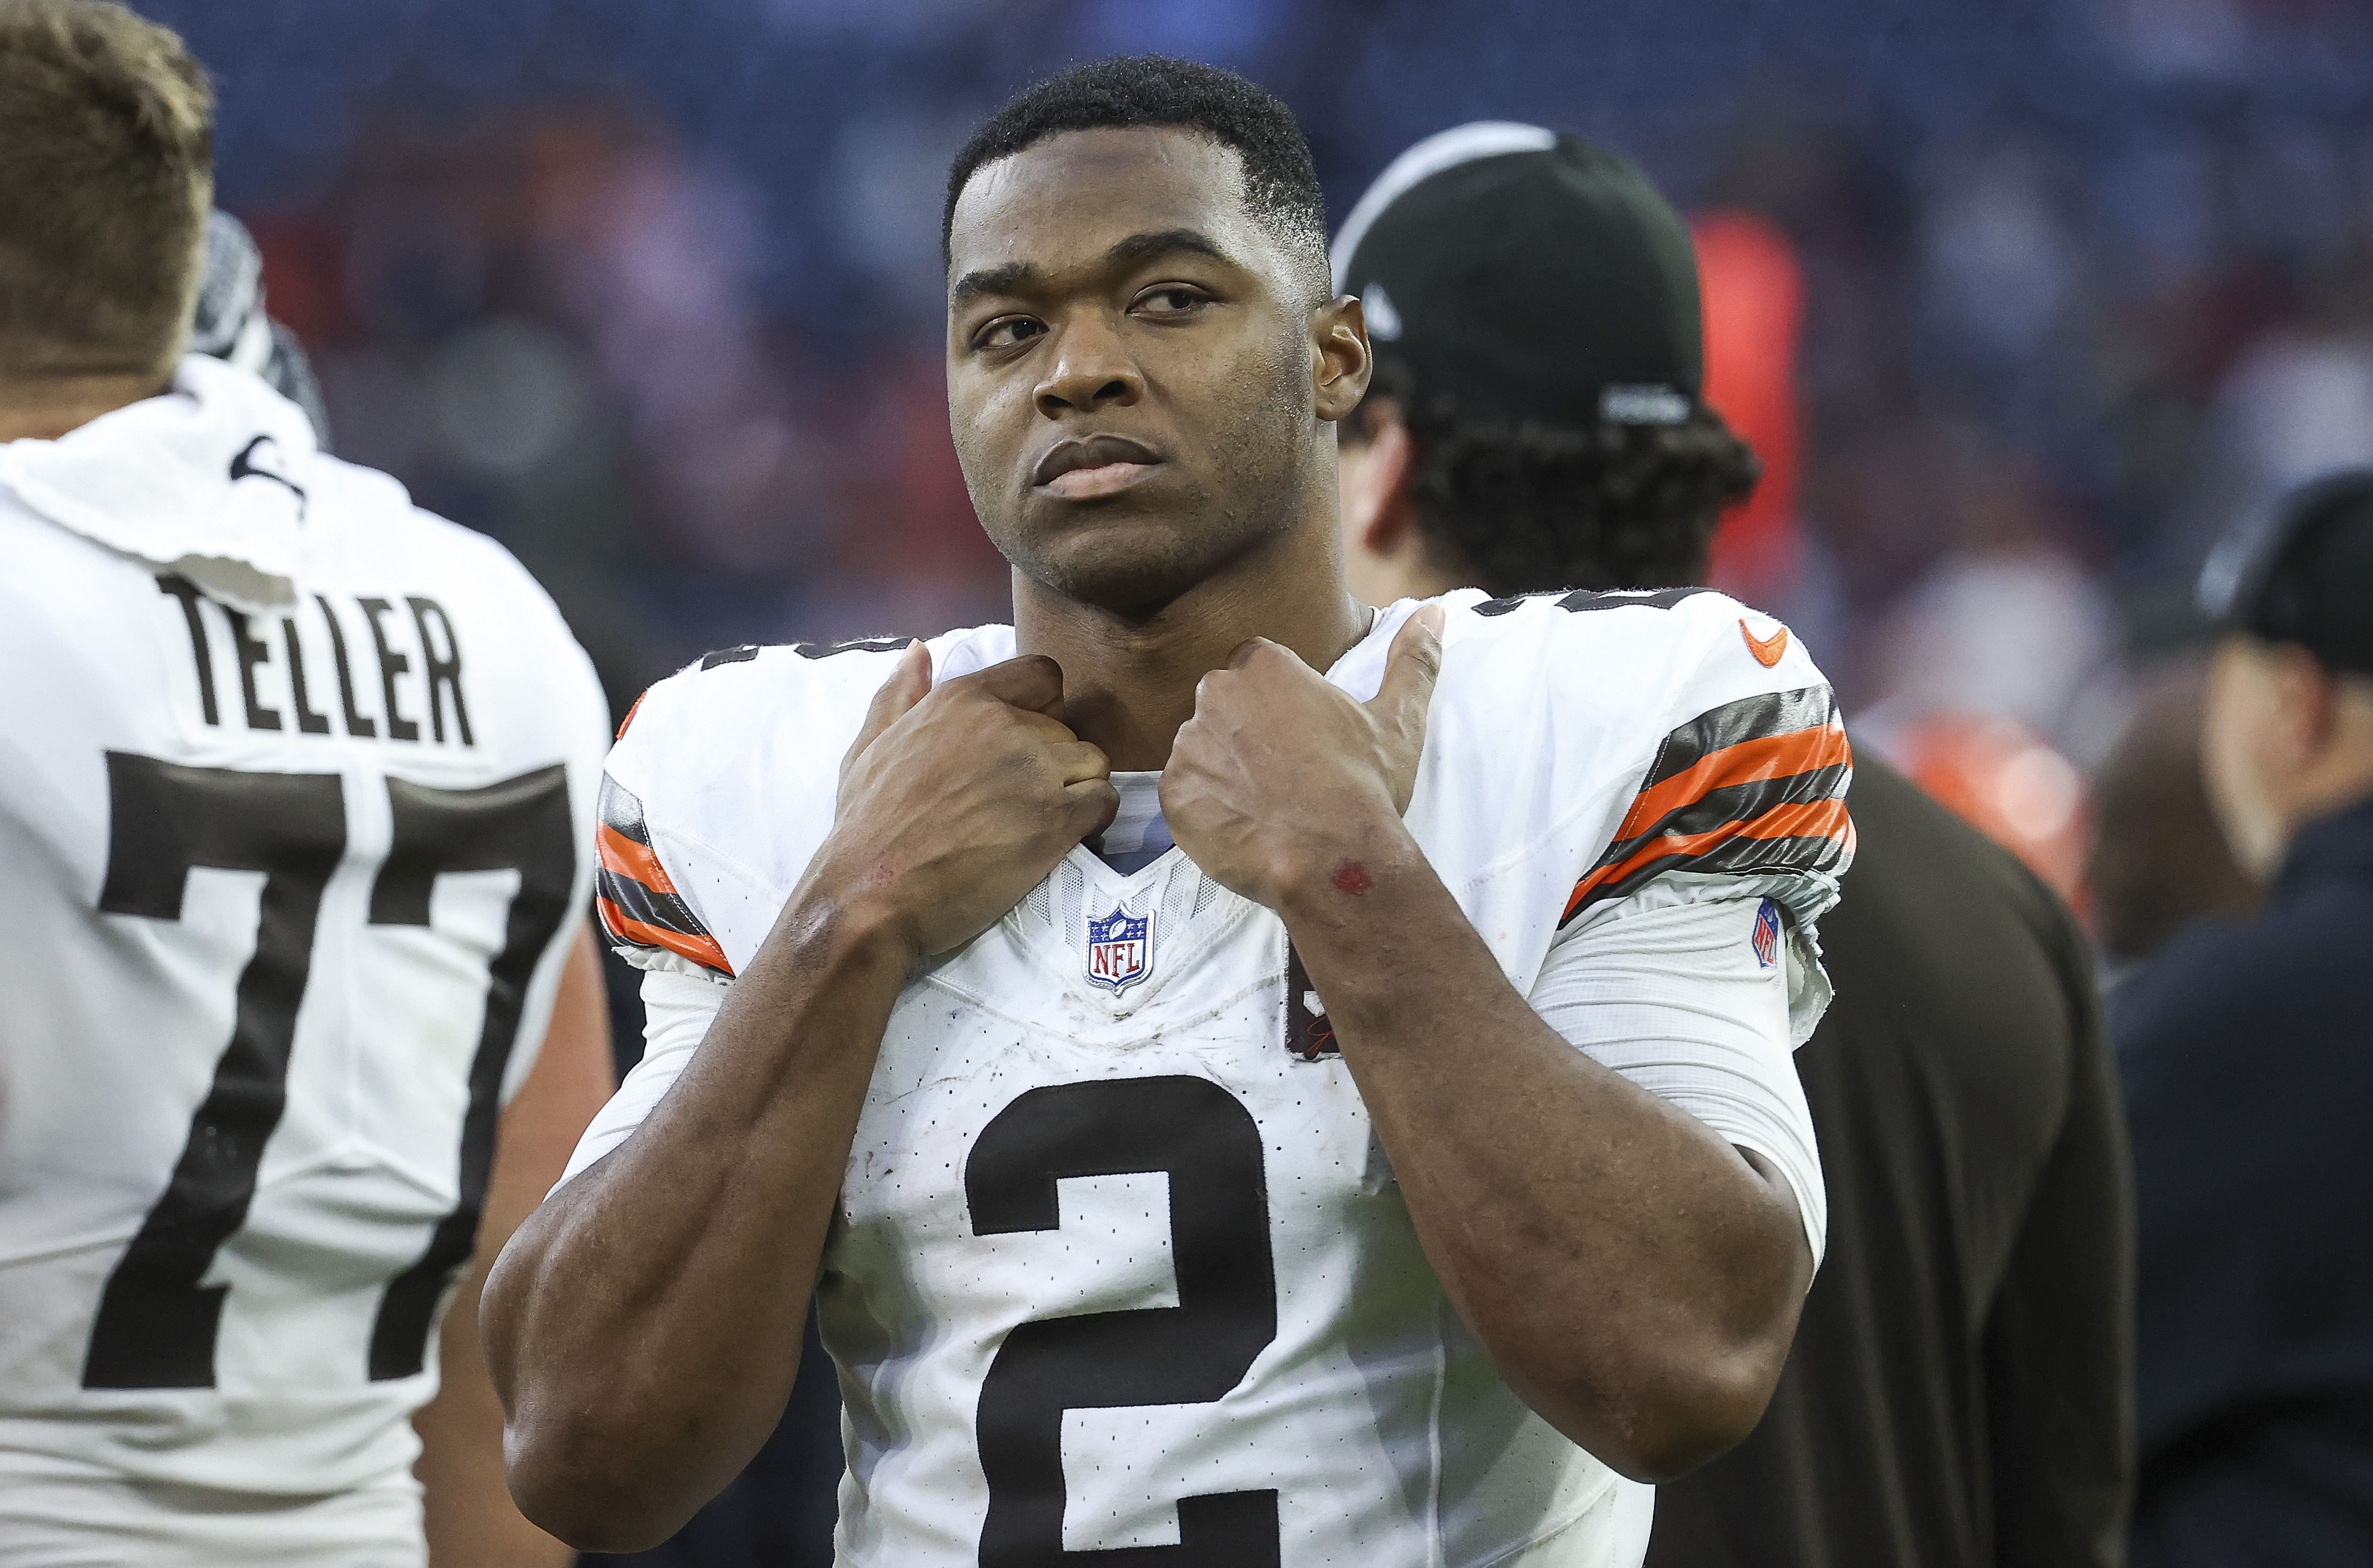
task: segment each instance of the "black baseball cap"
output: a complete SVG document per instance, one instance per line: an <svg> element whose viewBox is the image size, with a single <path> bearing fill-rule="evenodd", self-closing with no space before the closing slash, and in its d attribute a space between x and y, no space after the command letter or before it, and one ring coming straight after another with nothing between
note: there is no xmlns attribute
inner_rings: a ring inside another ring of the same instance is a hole
<svg viewBox="0 0 2373 1568"><path fill-rule="evenodd" d="M1582 427L1602 423L1680 424L1699 404L1703 374L1700 283L1688 226L1631 160L1577 137L1519 123L1479 122L1441 133L1407 150L1382 173L1347 217L1332 251L1336 289L1362 297L1376 355L1404 363L1427 397L1444 399L1460 413Z"/></svg>
<svg viewBox="0 0 2373 1568"><path fill-rule="evenodd" d="M2334 473L2289 493L2275 509L2271 523L2243 532L2219 547L2204 570L2201 586L2202 605L2226 630L2240 632L2265 642L2300 645L2328 670L2373 673L2373 467Z"/></svg>

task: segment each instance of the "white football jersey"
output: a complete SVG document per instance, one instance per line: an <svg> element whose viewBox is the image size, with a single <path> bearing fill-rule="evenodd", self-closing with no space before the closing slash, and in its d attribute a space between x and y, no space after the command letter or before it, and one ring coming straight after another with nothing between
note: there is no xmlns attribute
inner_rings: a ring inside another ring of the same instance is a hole
<svg viewBox="0 0 2373 1568"><path fill-rule="evenodd" d="M435 1329L450 1284L472 1255L500 1106L530 1071L550 1016L567 944L586 899L606 710L589 661L542 591L498 544L417 510L392 479L318 454L301 413L244 370L193 358L169 393L113 413L59 439L0 446L0 744L9 787L0 797L0 1559L33 1562L32 1534L121 1531L150 1544L122 1561L175 1562L174 1499L187 1488L286 1497L286 1518L200 1505L215 1561L417 1562L417 1500L407 1540L341 1541L356 1509L303 1537L325 1493L363 1497L374 1530L399 1515L418 1445L407 1419L436 1390Z"/></svg>
<svg viewBox="0 0 2373 1568"><path fill-rule="evenodd" d="M918 969L894 1010L854 1143L816 1298L848 1411L838 1553L845 1563L1023 1568L1072 1553L1151 1549L1175 1567L1613 1568L1639 1561L1651 1497L1559 1434L1508 1390L1452 1308L1422 1253L1392 1171L1278 917L1221 887L1175 848L1126 876L1081 846L996 926ZM1771 968L1787 949L1817 989L1808 935L1851 852L1847 748L1826 683L1783 628L1710 591L1491 600L1454 594L1409 825L1517 989L1530 995L1561 930L1662 883L1711 890L1738 911L1736 963ZM655 994L745 966L832 823L839 762L900 643L729 649L651 689L610 759L597 907ZM943 636L929 645L941 681L1012 656L1010 627ZM1353 697L1374 696L1404 603L1328 673ZM636 1082L591 1129L572 1170L622 1140L665 1087Z"/></svg>

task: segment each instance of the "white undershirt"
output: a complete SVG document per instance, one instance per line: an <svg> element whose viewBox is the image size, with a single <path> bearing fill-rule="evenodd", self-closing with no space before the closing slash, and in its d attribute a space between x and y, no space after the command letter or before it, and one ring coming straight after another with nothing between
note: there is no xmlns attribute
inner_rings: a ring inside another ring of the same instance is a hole
<svg viewBox="0 0 2373 1568"><path fill-rule="evenodd" d="M1162 774L1158 771L1114 771L1109 777L1119 796L1119 806L1113 823L1087 846L1122 876L1130 875L1149 864L1175 844L1162 812L1158 792Z"/></svg>

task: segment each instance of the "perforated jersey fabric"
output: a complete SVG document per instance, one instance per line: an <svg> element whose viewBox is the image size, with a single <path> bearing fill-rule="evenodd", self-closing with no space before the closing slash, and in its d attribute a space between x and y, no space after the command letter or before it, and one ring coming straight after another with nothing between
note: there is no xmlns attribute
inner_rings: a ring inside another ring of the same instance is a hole
<svg viewBox="0 0 2373 1568"><path fill-rule="evenodd" d="M1214 1562L1597 1568L1640 1561L1653 1498L1555 1433L1508 1389L1449 1305L1418 1244L1388 1161L1278 918L1210 881L1176 848L1126 873L1082 846L980 938L919 966L893 1013L854 1144L816 1299L848 1413L838 1550L847 1563L962 1564L1177 1542ZM1585 1049L1662 1087L1786 1173L1818 1251L1822 1224L1818 1163L1787 1057L1824 996L1810 934L1851 852L1844 741L1819 672L1769 623L1716 594L1484 599L1449 595L1444 661L1409 824L1511 980ZM748 963L831 823L840 758L900 646L773 649L681 674L649 693L609 764L620 846L603 838L619 951L646 968L653 1047L577 1153L572 1176L630 1136L693 1053L731 976ZM1011 630L991 626L932 640L935 676L946 680L1012 655ZM1327 673L1356 699L1374 696L1404 602Z"/></svg>
<svg viewBox="0 0 2373 1568"><path fill-rule="evenodd" d="M567 944L587 902L606 711L590 665L536 583L494 543L415 509L394 481L317 453L302 414L246 370L193 357L168 393L110 414L60 439L0 446L0 666L19 673L0 719L10 788L0 801L0 1558L32 1562L34 1540L73 1561L378 1567L421 1553L411 1414L436 1391L434 1331L450 1281L472 1255L497 1116L539 1054Z"/></svg>

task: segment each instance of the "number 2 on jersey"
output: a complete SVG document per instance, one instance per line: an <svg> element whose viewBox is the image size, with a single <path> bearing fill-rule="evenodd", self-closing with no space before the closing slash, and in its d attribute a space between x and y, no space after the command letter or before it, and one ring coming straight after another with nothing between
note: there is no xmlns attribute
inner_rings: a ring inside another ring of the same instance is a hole
<svg viewBox="0 0 2373 1568"><path fill-rule="evenodd" d="M323 893L347 846L343 787L337 774L242 773L110 752L111 845L100 910L162 920L179 920L189 873L197 867L263 872L256 946L237 984L233 1028L170 1180L105 1284L86 1356L84 1387L123 1389L214 1387L216 1338L228 1287L201 1283L217 1251L244 1223L265 1146L284 1110L289 1057ZM428 891L439 872L512 868L520 874L500 952L490 961L484 1024L470 1071L468 1105L460 1142L459 1204L436 1225L427 1249L386 1288L370 1339L368 1375L375 1381L419 1373L437 1299L472 1248L491 1162L499 1086L517 1034L528 976L566 917L575 861L565 769L557 765L478 790L443 790L388 779L393 841L371 888L372 925L427 925Z"/></svg>
<svg viewBox="0 0 2373 1568"><path fill-rule="evenodd" d="M1276 1491L1251 1491L1178 1498L1178 1544L1066 1553L1061 1540L1066 1492L1061 1456L1062 1414L1069 1409L1210 1403L1235 1388L1277 1333L1276 1287L1269 1239L1262 1138L1250 1112L1222 1086L1200 1078L1177 1076L1071 1082L1030 1090L1007 1106L984 1129L964 1168L965 1193L976 1235L1058 1229L1059 1179L1163 1171L1169 1176L1177 1306L1099 1313L1025 1322L1009 1331L980 1389L976 1429L989 1500L977 1553L981 1568L1045 1568L1058 1562L1170 1568L1277 1568L1280 1555Z"/></svg>

